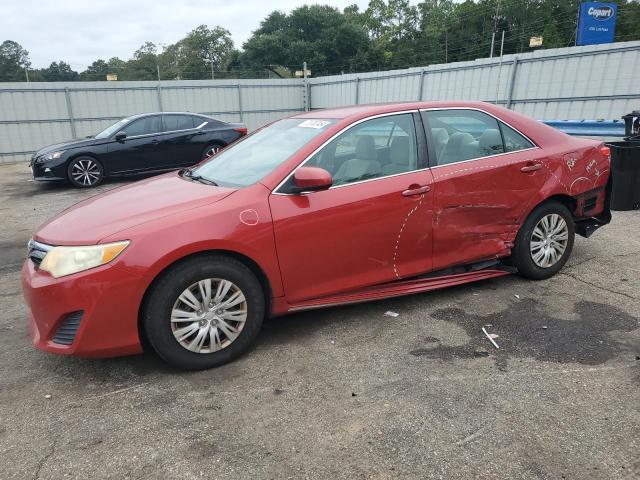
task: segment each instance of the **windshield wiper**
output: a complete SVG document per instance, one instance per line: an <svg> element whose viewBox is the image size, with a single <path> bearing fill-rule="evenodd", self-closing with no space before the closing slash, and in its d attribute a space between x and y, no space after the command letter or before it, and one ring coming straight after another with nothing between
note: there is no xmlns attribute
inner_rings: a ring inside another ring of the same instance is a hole
<svg viewBox="0 0 640 480"><path fill-rule="evenodd" d="M200 175L194 175L192 169L184 169L180 172L182 176L198 182L201 183L216 186L218 186L218 184L212 180L211 180Z"/></svg>

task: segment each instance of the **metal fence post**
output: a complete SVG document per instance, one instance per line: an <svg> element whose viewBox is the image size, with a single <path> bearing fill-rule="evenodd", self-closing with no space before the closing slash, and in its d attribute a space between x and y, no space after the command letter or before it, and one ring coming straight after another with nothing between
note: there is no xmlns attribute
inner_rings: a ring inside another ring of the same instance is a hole
<svg viewBox="0 0 640 480"><path fill-rule="evenodd" d="M73 116L73 111L71 102L69 88L65 86L64 92L65 90L65 96L67 111L68 116L70 124L72 136L73 138L77 138L77 135L74 114Z"/></svg>
<svg viewBox="0 0 640 480"><path fill-rule="evenodd" d="M359 88L360 78L358 77L356 77L355 82L356 82L355 89L355 103L356 105L359 104Z"/></svg>
<svg viewBox="0 0 640 480"><path fill-rule="evenodd" d="M513 101L513 93L514 93L518 64L518 57L514 57L512 65L512 69L511 74L508 95L507 100L506 107L510 109L512 105Z"/></svg>
<svg viewBox="0 0 640 480"><path fill-rule="evenodd" d="M310 108L308 96L309 94L308 84L307 69L307 63L303 62L303 102L304 111L309 111Z"/></svg>
<svg viewBox="0 0 640 480"><path fill-rule="evenodd" d="M426 72L425 70L422 70L420 75L419 90L417 99L418 101L422 101L423 91L424 79Z"/></svg>
<svg viewBox="0 0 640 480"><path fill-rule="evenodd" d="M242 99L241 86L239 82L237 85L238 102L240 122L243 122L243 112Z"/></svg>
<svg viewBox="0 0 640 480"><path fill-rule="evenodd" d="M161 86L159 83L157 86L157 93L158 107L160 112L164 111L163 110L162 99L162 95Z"/></svg>

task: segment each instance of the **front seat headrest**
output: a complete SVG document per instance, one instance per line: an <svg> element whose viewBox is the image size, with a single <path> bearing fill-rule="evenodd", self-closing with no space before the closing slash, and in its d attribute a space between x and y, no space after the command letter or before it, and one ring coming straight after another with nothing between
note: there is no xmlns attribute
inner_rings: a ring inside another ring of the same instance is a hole
<svg viewBox="0 0 640 480"><path fill-rule="evenodd" d="M377 154L373 137L366 135L358 137L356 144L355 151L355 157L359 159L370 160L377 160Z"/></svg>
<svg viewBox="0 0 640 480"><path fill-rule="evenodd" d="M486 129L481 135L478 142L479 143L479 147L486 155L491 155L499 153L503 153L503 148L502 137L500 133L497 129Z"/></svg>
<svg viewBox="0 0 640 480"><path fill-rule="evenodd" d="M406 166L410 164L410 144L409 137L404 136L402 137L395 137L392 141L390 147L390 153L389 153L391 162L395 164Z"/></svg>

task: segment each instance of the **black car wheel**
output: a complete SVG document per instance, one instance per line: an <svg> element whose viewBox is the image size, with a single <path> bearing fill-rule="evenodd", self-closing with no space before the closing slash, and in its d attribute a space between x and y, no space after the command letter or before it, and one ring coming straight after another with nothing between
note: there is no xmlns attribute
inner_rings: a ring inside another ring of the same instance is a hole
<svg viewBox="0 0 640 480"><path fill-rule="evenodd" d="M203 152L201 160L205 160L209 158L217 153L224 148L222 145L218 144L211 144L206 147Z"/></svg>
<svg viewBox="0 0 640 480"><path fill-rule="evenodd" d="M575 232L574 220L568 208L560 203L553 201L538 206L527 218L517 235L512 257L520 275L530 279L539 280L546 279L556 274L564 265L570 256L574 242Z"/></svg>
<svg viewBox="0 0 640 480"><path fill-rule="evenodd" d="M260 282L247 266L235 259L219 255L202 255L182 262L166 271L155 283L145 301L142 318L145 333L152 347L163 360L177 368L195 370L215 367L231 361L249 349L259 332L265 315L265 298Z"/></svg>
<svg viewBox="0 0 640 480"><path fill-rule="evenodd" d="M93 187L99 185L102 181L104 177L104 170L99 161L92 157L83 156L74 159L70 162L67 171L69 180L75 187L84 188Z"/></svg>

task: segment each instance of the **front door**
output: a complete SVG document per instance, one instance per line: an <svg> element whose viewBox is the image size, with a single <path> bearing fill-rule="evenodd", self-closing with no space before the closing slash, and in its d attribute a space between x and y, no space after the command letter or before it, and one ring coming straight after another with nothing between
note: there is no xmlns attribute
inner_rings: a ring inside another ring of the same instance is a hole
<svg viewBox="0 0 640 480"><path fill-rule="evenodd" d="M121 141L114 140L109 145L108 151L105 157L105 165L109 173L121 173L160 169L164 168L166 164L166 152L161 148L162 136L162 126L161 115L152 115L133 120L120 131L127 133L127 137Z"/></svg>
<svg viewBox="0 0 640 480"><path fill-rule="evenodd" d="M285 194L287 182L270 196L270 201L278 255L286 296L291 303L344 292L425 273L431 269L432 211L431 173L426 167L426 145L420 116L403 112L360 122L340 134L311 157L304 165L325 168L332 174L335 183L330 189L301 195ZM415 121L420 124L416 135Z"/></svg>
<svg viewBox="0 0 640 480"><path fill-rule="evenodd" d="M203 123L200 118L195 118L191 115L181 114L164 114L163 119L164 133L162 141L162 146L165 151L166 159L166 167L168 168L194 164L200 161L206 145L206 131L194 128L199 126L196 122Z"/></svg>
<svg viewBox="0 0 640 480"><path fill-rule="evenodd" d="M499 257L507 255L523 215L549 175L541 150L521 134L497 119L483 112L467 109L441 109L421 112L431 140L432 156L436 161L432 163L434 202L434 231L433 270Z"/></svg>

